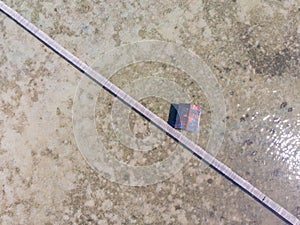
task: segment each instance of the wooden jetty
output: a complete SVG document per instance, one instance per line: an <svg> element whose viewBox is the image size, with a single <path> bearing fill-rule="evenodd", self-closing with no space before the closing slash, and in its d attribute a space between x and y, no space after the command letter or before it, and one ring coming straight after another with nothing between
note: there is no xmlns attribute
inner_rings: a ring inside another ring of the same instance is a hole
<svg viewBox="0 0 300 225"><path fill-rule="evenodd" d="M204 161L221 174L238 186L261 204L287 223L295 225L300 225L299 219L297 218L284 208L263 193L224 164L215 158L185 136L173 128L166 122L157 116L119 88L104 77L88 66L52 39L46 34L15 11L1 1L0 2L0 10L19 25L29 32L32 35L67 61L80 71L100 85L137 112L146 118L159 128L165 132L171 137L177 141L196 156Z"/></svg>

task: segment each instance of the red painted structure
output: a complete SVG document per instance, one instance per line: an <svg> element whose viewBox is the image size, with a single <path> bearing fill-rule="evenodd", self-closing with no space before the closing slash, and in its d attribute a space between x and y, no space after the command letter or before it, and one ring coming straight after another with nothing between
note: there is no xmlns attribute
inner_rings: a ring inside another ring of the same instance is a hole
<svg viewBox="0 0 300 225"><path fill-rule="evenodd" d="M171 104L170 109L169 117L168 120L168 124L177 129L190 131L193 132L197 132L199 128L200 117L201 111L201 107L193 104L179 103L181 104Z"/></svg>

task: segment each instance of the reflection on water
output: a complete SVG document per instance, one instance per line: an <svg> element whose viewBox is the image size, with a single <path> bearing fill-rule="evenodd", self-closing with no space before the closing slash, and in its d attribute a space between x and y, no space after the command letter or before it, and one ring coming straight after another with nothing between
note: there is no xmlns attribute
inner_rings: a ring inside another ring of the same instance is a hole
<svg viewBox="0 0 300 225"><path fill-rule="evenodd" d="M300 180L300 120L300 114L297 114L297 119L283 119L274 115L269 115L264 118L264 120L268 120L268 122L272 122L275 126L269 130L269 134L266 138L268 143L270 143L267 151L275 158L273 159L285 163L288 167L290 172L289 179L295 179Z"/></svg>

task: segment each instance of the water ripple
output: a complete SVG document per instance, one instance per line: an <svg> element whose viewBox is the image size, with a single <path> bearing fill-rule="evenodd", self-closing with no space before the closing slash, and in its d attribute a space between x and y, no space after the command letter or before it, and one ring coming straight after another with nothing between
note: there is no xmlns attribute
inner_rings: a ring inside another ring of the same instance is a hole
<svg viewBox="0 0 300 225"><path fill-rule="evenodd" d="M264 120L268 120L268 122L272 122L275 126L274 128L269 130L269 134L267 137L268 143L270 143L267 149L267 151L273 156L274 160L277 160L286 164L289 170L290 174L288 175L289 179L295 179L300 180L300 120L300 114L297 114L297 119L283 119L274 115L269 115L264 118Z"/></svg>

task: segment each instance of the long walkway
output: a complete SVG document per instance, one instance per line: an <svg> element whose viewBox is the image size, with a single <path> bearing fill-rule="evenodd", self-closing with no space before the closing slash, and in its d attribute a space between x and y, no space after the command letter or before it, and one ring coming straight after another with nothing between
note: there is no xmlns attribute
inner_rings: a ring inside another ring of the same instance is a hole
<svg viewBox="0 0 300 225"><path fill-rule="evenodd" d="M247 181L234 172L227 166L212 156L199 146L190 140L182 134L170 126L163 120L157 116L119 88L104 77L88 66L52 39L46 34L9 7L0 0L0 10L9 17L39 40L79 70L118 98L137 112L149 120L155 125L181 144L199 158L200 158L217 171L237 185L256 200L283 220L294 225L300 225L300 221L288 211L263 193Z"/></svg>

